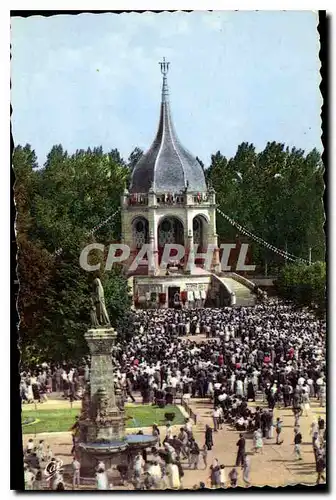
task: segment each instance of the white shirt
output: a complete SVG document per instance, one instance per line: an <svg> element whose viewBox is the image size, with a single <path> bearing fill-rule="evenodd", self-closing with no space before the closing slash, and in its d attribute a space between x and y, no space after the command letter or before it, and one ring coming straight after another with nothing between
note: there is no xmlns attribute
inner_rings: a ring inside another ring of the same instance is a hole
<svg viewBox="0 0 336 500"><path fill-rule="evenodd" d="M170 385L174 388L176 388L178 382L178 378L176 377L171 377L170 380Z"/></svg>
<svg viewBox="0 0 336 500"><path fill-rule="evenodd" d="M168 427L166 430L166 435L167 439L170 439L172 436L172 431L171 427Z"/></svg>
<svg viewBox="0 0 336 500"><path fill-rule="evenodd" d="M30 487L32 487L35 476L33 472L29 470L25 470L24 475L24 480L26 485Z"/></svg>
<svg viewBox="0 0 336 500"><path fill-rule="evenodd" d="M192 424L190 420L185 424L185 426L186 430L190 432L192 432Z"/></svg>
<svg viewBox="0 0 336 500"><path fill-rule="evenodd" d="M220 469L220 480L221 484L225 484L227 480L226 477L226 473L225 469Z"/></svg>
<svg viewBox="0 0 336 500"><path fill-rule="evenodd" d="M161 468L159 464L155 465L151 465L148 470L148 471L150 475L151 476L157 479L160 479L162 474L161 473Z"/></svg>
<svg viewBox="0 0 336 500"><path fill-rule="evenodd" d="M166 449L171 455L174 460L176 456L176 453L174 447L170 445L170 444L166 442L164 446Z"/></svg>
<svg viewBox="0 0 336 500"><path fill-rule="evenodd" d="M143 467L144 463L144 461L142 457L140 456L141 457L136 457L136 458L134 462L134 469L138 471L141 471Z"/></svg>
<svg viewBox="0 0 336 500"><path fill-rule="evenodd" d="M34 447L34 442L30 442L28 441L26 449L29 451L31 451Z"/></svg>
<svg viewBox="0 0 336 500"><path fill-rule="evenodd" d="M73 470L77 471L80 470L80 465L81 465L79 461L78 460L74 460L72 463Z"/></svg>

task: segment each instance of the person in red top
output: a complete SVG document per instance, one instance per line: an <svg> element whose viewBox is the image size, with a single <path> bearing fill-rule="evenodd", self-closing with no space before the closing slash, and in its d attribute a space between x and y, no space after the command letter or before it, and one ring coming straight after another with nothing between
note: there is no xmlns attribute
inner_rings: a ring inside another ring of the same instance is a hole
<svg viewBox="0 0 336 500"><path fill-rule="evenodd" d="M295 348L291 347L288 352L289 358L292 359L293 359L294 355L294 349Z"/></svg>
<svg viewBox="0 0 336 500"><path fill-rule="evenodd" d="M221 366L224 364L224 358L223 354L220 354L218 357L218 365Z"/></svg>

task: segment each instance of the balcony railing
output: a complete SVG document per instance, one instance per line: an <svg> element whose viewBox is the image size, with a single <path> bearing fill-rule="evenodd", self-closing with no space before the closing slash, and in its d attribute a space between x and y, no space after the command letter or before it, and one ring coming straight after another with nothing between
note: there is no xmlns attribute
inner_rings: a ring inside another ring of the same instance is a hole
<svg viewBox="0 0 336 500"><path fill-rule="evenodd" d="M186 198L184 194L172 194L168 193L166 194L158 195L156 198L158 206L159 205L177 205L184 204L186 200Z"/></svg>
<svg viewBox="0 0 336 500"><path fill-rule="evenodd" d="M177 193L164 193L156 195L156 205L159 206L182 205L186 204L188 200L187 194ZM127 196L126 203L130 206L148 205L148 194L142 193L134 193ZM206 203L209 202L209 197L208 193L198 193L192 194L189 198L189 203L194 204Z"/></svg>
<svg viewBox="0 0 336 500"><path fill-rule="evenodd" d="M148 195L146 194L138 193L136 194L132 194L128 196L127 201L128 199L128 204L132 206L133 205L148 205Z"/></svg>

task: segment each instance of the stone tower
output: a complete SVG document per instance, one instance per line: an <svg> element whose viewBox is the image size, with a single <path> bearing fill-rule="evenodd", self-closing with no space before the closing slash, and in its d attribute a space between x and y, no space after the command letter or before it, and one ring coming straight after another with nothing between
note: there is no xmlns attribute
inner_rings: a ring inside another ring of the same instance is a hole
<svg viewBox="0 0 336 500"><path fill-rule="evenodd" d="M183 245L186 251L186 256L191 251L203 252L211 244L217 249L216 214L215 191L207 186L203 169L198 160L182 145L177 136L172 120L170 108L167 76L170 62L166 62L164 58L160 65L163 80L162 84L161 109L158 130L152 145L135 166L132 175L129 190L125 190L121 200L122 214L122 233L123 243L131 247L131 260L135 257L142 245L146 243L151 245L155 256L155 268L147 272L158 276L158 269L164 246L168 243L175 243ZM214 254L212 268L214 272L219 263L218 249Z"/></svg>

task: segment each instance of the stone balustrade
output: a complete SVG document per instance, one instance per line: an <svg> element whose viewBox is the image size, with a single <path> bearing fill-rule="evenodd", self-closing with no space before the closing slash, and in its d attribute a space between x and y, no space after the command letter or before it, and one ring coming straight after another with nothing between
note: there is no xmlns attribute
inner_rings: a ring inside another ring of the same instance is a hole
<svg viewBox="0 0 336 500"><path fill-rule="evenodd" d="M134 206L169 206L194 205L203 204L209 205L214 202L212 193L206 192L201 193L140 193L124 194L123 205L131 207Z"/></svg>

